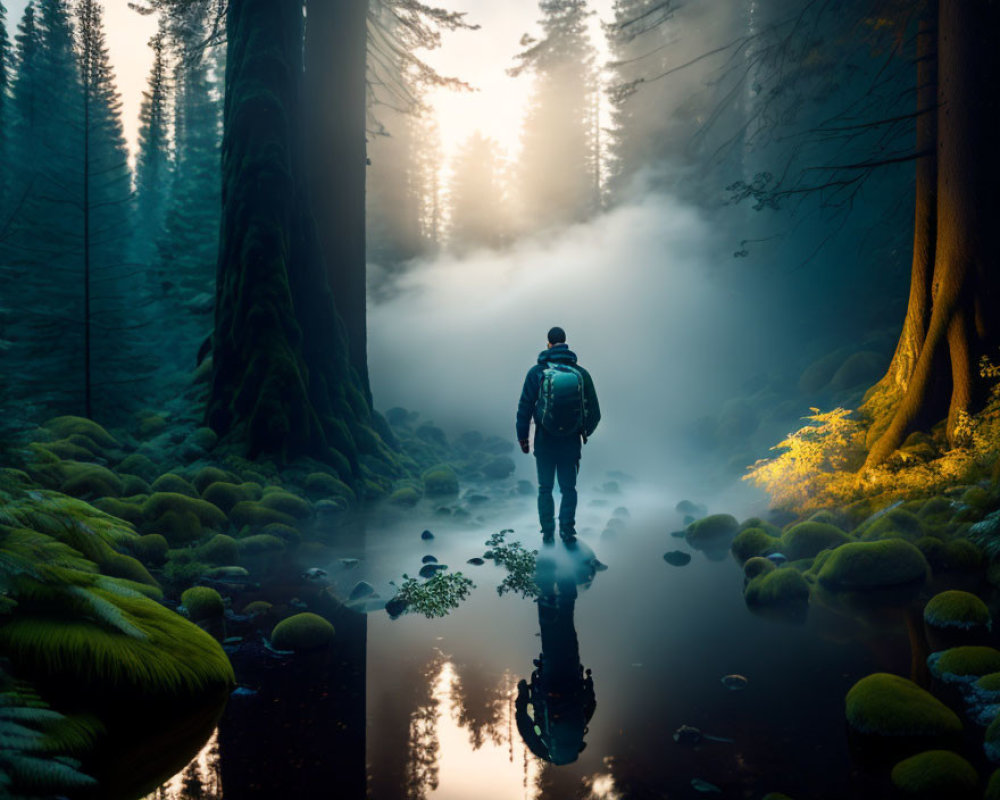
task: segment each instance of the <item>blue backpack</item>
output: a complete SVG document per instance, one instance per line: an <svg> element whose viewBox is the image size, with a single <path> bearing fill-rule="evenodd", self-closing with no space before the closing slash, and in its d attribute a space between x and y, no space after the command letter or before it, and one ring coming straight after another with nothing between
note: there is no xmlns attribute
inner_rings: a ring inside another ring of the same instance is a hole
<svg viewBox="0 0 1000 800"><path fill-rule="evenodd" d="M542 427L549 433L556 436L567 436L582 433L584 429L585 409L584 386L583 376L580 371L564 363L549 362L543 373L537 405L538 419Z"/></svg>

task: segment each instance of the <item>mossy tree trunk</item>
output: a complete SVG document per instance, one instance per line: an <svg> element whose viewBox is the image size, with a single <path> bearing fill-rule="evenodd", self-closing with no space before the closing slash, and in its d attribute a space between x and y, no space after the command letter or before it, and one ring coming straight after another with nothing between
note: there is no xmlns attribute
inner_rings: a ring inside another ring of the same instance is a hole
<svg viewBox="0 0 1000 800"><path fill-rule="evenodd" d="M310 191L327 268L328 283L346 330L350 366L356 371L366 398L370 401L367 354L366 311L366 225L365 221L367 88L366 74L368 29L368 0L307 0L306 65L309 124Z"/></svg>
<svg viewBox="0 0 1000 800"><path fill-rule="evenodd" d="M918 70L920 109L936 104L936 111L922 115L917 129L918 149L928 148L933 154L918 161L914 249L909 307L897 350L886 376L870 393L865 406L873 418L867 467L880 464L903 443L907 433L947 416L947 432L951 439L963 414L976 412L987 395L988 385L979 373L979 360L985 356L995 359L1000 342L996 313L1000 284L996 250L990 244L995 215L995 193L1000 182L1000 150L995 143L1000 107L996 99L1000 65L996 44L1000 31L1000 7L984 0L940 0L933 18L921 25Z"/></svg>
<svg viewBox="0 0 1000 800"><path fill-rule="evenodd" d="M370 435L370 409L356 374L349 368L346 339L326 281L326 271L306 188L307 167L302 118L303 71L302 66L303 21L301 0L230 0L227 17L226 97L224 110L222 215L217 278L212 388L207 411L207 422L218 434L246 442L250 457L269 453L283 460L307 454L333 463L345 479L360 477L358 439L363 439L369 452L378 449L377 437Z"/></svg>

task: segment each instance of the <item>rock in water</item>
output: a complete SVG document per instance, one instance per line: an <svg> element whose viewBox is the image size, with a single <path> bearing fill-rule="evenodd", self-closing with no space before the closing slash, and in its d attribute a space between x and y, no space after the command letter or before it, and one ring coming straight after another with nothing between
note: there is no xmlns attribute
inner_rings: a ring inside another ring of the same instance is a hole
<svg viewBox="0 0 1000 800"><path fill-rule="evenodd" d="M670 535L675 538L685 538L687 531L681 530L679 531L673 531Z"/></svg>
<svg viewBox="0 0 1000 800"><path fill-rule="evenodd" d="M437 563L436 557L432 555L425 555L422 560L422 563L426 564L431 563Z"/></svg>
<svg viewBox="0 0 1000 800"><path fill-rule="evenodd" d="M691 786L697 791L703 793L721 793L721 789L717 786L704 780L697 778L691 779Z"/></svg>
<svg viewBox="0 0 1000 800"><path fill-rule="evenodd" d="M349 596L349 600L353 601L368 597L375 593L374 587L366 581L359 581L352 590Z"/></svg>
<svg viewBox="0 0 1000 800"><path fill-rule="evenodd" d="M318 581L327 575L326 571L320 568L314 567L306 570L302 575L304 579L312 581Z"/></svg>
<svg viewBox="0 0 1000 800"><path fill-rule="evenodd" d="M748 680L745 676L738 674L731 674L723 677L721 681L724 686L732 691L736 691L744 689L748 684Z"/></svg>
<svg viewBox="0 0 1000 800"><path fill-rule="evenodd" d="M428 530L424 530L421 534L421 539L426 540L430 540L434 538L434 534Z"/></svg>
<svg viewBox="0 0 1000 800"><path fill-rule="evenodd" d="M688 564L691 560L691 555L682 551L669 551L663 555L664 560L668 563L674 566L683 566Z"/></svg>
<svg viewBox="0 0 1000 800"><path fill-rule="evenodd" d="M787 558L784 554L780 553L771 553L765 557L771 561L776 565L780 566L787 562Z"/></svg>
<svg viewBox="0 0 1000 800"><path fill-rule="evenodd" d="M674 741L681 744L690 745L698 744L702 738L701 730L693 726L681 725L673 734Z"/></svg>
<svg viewBox="0 0 1000 800"><path fill-rule="evenodd" d="M467 560L467 563L473 565L481 565L485 562L482 558L474 557Z"/></svg>
<svg viewBox="0 0 1000 800"><path fill-rule="evenodd" d="M422 567L419 573L420 576L424 578L432 578L438 571L447 569L447 565L439 564L427 564Z"/></svg>
<svg viewBox="0 0 1000 800"><path fill-rule="evenodd" d="M408 603L404 600L398 597L395 597L386 602L385 609L391 618L396 618L402 614L406 610Z"/></svg>

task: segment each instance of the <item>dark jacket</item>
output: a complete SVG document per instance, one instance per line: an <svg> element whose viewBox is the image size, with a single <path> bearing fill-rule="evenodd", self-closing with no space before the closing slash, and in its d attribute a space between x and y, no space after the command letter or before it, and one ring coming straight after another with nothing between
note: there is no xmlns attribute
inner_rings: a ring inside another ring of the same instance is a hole
<svg viewBox="0 0 1000 800"><path fill-rule="evenodd" d="M528 439L531 418L536 421L534 444L535 454L574 455L578 460L581 450L581 436L555 436L549 433L540 425L537 404L544 370L550 361L572 365L582 374L584 382L585 404L584 434L588 437L594 432L600 420L600 410L593 381L589 373L577 364L577 356L563 342L543 351L538 355L538 363L529 370L525 379L516 415L516 433L518 440Z"/></svg>

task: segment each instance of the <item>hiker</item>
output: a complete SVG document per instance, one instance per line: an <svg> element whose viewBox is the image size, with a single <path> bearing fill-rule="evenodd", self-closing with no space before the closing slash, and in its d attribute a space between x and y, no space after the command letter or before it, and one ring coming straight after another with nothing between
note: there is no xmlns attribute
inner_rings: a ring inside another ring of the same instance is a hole
<svg viewBox="0 0 1000 800"><path fill-rule="evenodd" d="M530 453L529 428L531 420L535 421L534 451L538 477L538 509L543 542L553 542L555 529L553 487L557 478L561 495L559 518L560 537L567 543L575 541L576 482L582 446L595 429L600 419L600 411L593 381L588 372L577 364L577 356L567 347L565 330L554 326L547 334L547 348L538 355L538 363L527 372L516 415L516 434L523 454Z"/></svg>

